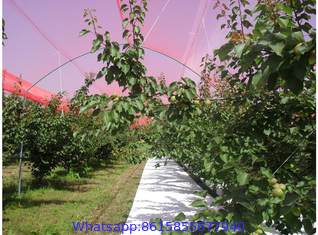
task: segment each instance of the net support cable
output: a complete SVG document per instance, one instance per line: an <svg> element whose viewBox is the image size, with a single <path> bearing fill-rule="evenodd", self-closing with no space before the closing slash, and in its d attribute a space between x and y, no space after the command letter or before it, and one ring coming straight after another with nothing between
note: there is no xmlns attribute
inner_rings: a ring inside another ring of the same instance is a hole
<svg viewBox="0 0 318 235"><path fill-rule="evenodd" d="M36 32L52 46L62 54L67 59L74 62L72 62L83 76L85 76L85 70L78 62L71 60L72 56L60 45L41 27L36 22L36 21L31 18L31 16L26 13L20 5L15 2L15 0L5 0L6 4L21 17L21 19L25 21L28 24L35 29ZM100 94L103 93L96 87L95 87Z"/></svg>
<svg viewBox="0 0 318 235"><path fill-rule="evenodd" d="M62 82L61 67L60 53L58 50L57 52L53 54L53 56L57 53L58 53L59 57L59 68L60 82L60 88L61 96L63 91L62 86ZM64 105L62 101L62 111L61 118L65 117L64 116Z"/></svg>
<svg viewBox="0 0 318 235"><path fill-rule="evenodd" d="M170 0L168 0L161 11L154 23L148 32L144 39L144 43L155 25L159 19L161 15L165 9L168 4Z"/></svg>

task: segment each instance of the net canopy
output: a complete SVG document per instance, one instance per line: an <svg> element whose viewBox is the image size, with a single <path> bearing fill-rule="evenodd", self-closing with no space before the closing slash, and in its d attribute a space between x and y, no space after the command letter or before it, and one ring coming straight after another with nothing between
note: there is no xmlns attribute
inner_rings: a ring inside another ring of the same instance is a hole
<svg viewBox="0 0 318 235"><path fill-rule="evenodd" d="M5 32L8 37L4 42L3 51L3 68L9 76L18 76L28 83L33 84L45 76L47 76L37 84L37 88L32 88L28 94L32 94L35 89L43 89L34 100L40 102L45 96L50 97L52 93L56 94L61 91L65 91L69 94L68 98L72 98L74 94L84 83L85 75L91 72L98 73L104 65L97 61L97 53L89 54L94 37L92 33L79 38L79 32L83 29L91 29L84 21L83 14L85 8L96 9L95 14L102 29L97 29L101 35L109 30L111 40L120 43L128 43L122 37L122 17L127 17L128 12L121 14L120 5L129 2L116 0L73 0L61 1L55 0L49 1L27 0L3 0L3 18L5 22ZM226 30L220 30L221 25L225 23L225 19L216 20L216 16L220 13L220 9L213 9L215 2L210 0L168 0L156 1L148 1L149 12L146 12L145 25L141 27L141 32L144 36L145 59L143 63L147 69L147 76L153 76L157 78L163 73L168 85L174 81L178 81L183 77L189 77L199 85L201 70L200 66L202 57L208 54L212 54L213 50L219 48L225 41ZM123 90L116 84L107 85L106 80L102 78L93 83L90 94L101 94L106 93L110 95L114 92L121 94ZM9 82L4 82L5 87Z"/></svg>

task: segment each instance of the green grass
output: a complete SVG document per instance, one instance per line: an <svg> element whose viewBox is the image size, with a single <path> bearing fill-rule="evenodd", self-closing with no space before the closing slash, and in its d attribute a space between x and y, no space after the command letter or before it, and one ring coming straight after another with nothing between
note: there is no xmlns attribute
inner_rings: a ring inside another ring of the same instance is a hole
<svg viewBox="0 0 318 235"><path fill-rule="evenodd" d="M57 234L61 235L68 234L82 234L83 232L74 232L73 226L72 222L83 222L87 221L91 224L121 224L125 223L130 211L141 176L145 162L138 165L129 165L122 162L112 161L111 163L97 168L91 168L85 177L81 177L76 174L67 174L62 168L58 168L52 172L51 176L43 179L41 185L38 185L37 181L33 179L29 170L24 166L22 170L22 187L20 196L17 195L18 179L18 163L3 163L3 234L45 234L50 235ZM121 234L117 233L101 232L104 234ZM94 234L97 232L85 232L87 234Z"/></svg>

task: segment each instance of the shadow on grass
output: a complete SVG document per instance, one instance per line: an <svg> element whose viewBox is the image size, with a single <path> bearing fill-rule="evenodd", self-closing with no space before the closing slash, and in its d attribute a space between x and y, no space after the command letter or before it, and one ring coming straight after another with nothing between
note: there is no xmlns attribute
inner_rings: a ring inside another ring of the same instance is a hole
<svg viewBox="0 0 318 235"><path fill-rule="evenodd" d="M112 159L102 163L93 161L86 174L78 174L78 178L71 176L67 172L66 170L62 169L55 170L50 176L41 180L41 182L34 178L22 179L22 186L21 188L22 196L19 197L17 194L18 188L18 181L12 180L6 183L3 183L3 210L18 208L18 207L27 208L41 205L42 204L60 204L70 202L66 200L34 200L27 196L24 192L32 191L35 193L40 193L43 189L43 192L50 189L81 193L90 191L95 188L99 187L99 183L93 182L90 179L99 175L95 173L101 170L109 172L112 172L113 169L118 169L125 168L125 164L113 161ZM102 175L106 174L99 174Z"/></svg>
<svg viewBox="0 0 318 235"><path fill-rule="evenodd" d="M18 160L16 159L10 159L12 160L3 161L2 164L4 166L8 166L6 167L11 166L15 166L18 162Z"/></svg>
<svg viewBox="0 0 318 235"><path fill-rule="evenodd" d="M88 183L87 180L79 180L73 181L61 180L47 179L43 179L40 185L37 180L33 180L23 185L28 185L20 188L22 192L32 191L35 193L39 193L47 191L52 189L59 190L63 190L75 192L75 191L80 192L85 192L89 191L93 188L97 187L100 184L92 183ZM28 208L36 206L40 206L42 204L57 204L57 205L73 201L63 200L39 200L33 199L27 195L23 194L19 197L17 193L18 184L12 182L3 186L3 209Z"/></svg>

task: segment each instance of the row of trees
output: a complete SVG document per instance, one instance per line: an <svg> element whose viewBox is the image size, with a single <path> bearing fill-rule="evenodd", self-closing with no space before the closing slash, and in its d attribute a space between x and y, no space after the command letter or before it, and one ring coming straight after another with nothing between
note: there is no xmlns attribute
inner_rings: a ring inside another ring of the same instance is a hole
<svg viewBox="0 0 318 235"><path fill-rule="evenodd" d="M121 99L105 96L93 96L83 101L80 112L84 113L89 110L93 109L97 117L103 117L103 127L115 133L127 124L131 124L137 113L153 118L152 124L143 130L144 138L152 147L151 155L155 157L168 156L186 165L189 169L214 187L222 187L222 195L217 197L210 206L203 200L197 200L191 205L204 208L190 219L198 229L199 221L234 223L231 229L218 231L219 234L261 234L273 227L282 234L298 233L302 228L309 234L315 233L314 225L316 218L316 194L315 109L315 60L316 30L309 24L310 16L315 14L315 1L307 0L292 0L286 1L266 0L258 1L252 11L247 0L229 1L229 5L216 0L214 8L222 8L217 18L226 17L227 23L221 26L229 30L227 37L230 41L214 52L214 56L203 58L202 81L199 88L190 78L182 78L182 82L173 82L168 86L162 82L158 83L154 77L146 76L146 69L141 62L145 54L142 48L143 36L140 28L145 19L145 13L148 9L146 0L139 5L136 0L130 0L120 8L127 16L123 22L123 37L132 41L120 48L118 43L110 40L110 33L106 31L103 35L97 32L97 20L89 9L85 9L84 18L88 17L88 25L93 26L93 31L85 29L80 32L80 37L91 32L97 37L93 41L92 53L103 47L103 51L96 57L106 65L97 75L97 79L104 77L108 85L116 81L124 90L129 89L129 94ZM214 234L216 228L201 228L194 231L164 231L163 234ZM218 82L219 90L212 95L209 91L209 80L213 70L213 80ZM163 94L168 96L171 104L165 105L160 98ZM244 231L238 231L235 223L245 222ZM174 221L184 221L185 217L182 211ZM223 206L219 211L212 210L215 205ZM255 22L249 22L248 17L254 18ZM199 193L204 198L206 192ZM266 225L259 225L265 220ZM159 218L151 221L159 222Z"/></svg>
<svg viewBox="0 0 318 235"><path fill-rule="evenodd" d="M9 161L10 157L20 153L20 143L23 139L23 152L25 157L34 177L40 180L51 173L57 166L62 166L66 171L81 174L85 174L93 159L98 162L103 162L108 161L111 157L120 160L125 160L132 163L141 163L142 157L137 150L141 144L135 144L133 147L136 151L118 155L116 151L129 149L130 151L132 143L138 143L139 139L139 135L137 129L131 131L128 126L115 135L111 135L109 131L101 129L102 123L102 119L94 119L94 113L87 113L79 114L79 97L86 96L95 74L89 74L86 78L86 85L79 89L67 107L68 111L63 113L57 109L60 105L61 94L48 100L45 105L29 100L28 100L24 116L22 119L23 98L14 92L9 94L3 93L3 138L3 151L4 161ZM19 89L20 84L16 84L16 89Z"/></svg>

